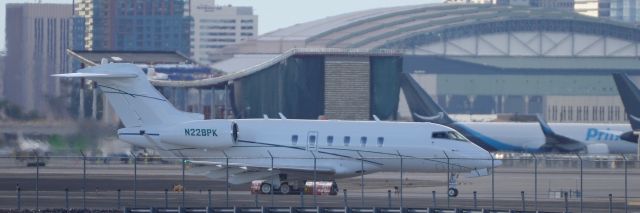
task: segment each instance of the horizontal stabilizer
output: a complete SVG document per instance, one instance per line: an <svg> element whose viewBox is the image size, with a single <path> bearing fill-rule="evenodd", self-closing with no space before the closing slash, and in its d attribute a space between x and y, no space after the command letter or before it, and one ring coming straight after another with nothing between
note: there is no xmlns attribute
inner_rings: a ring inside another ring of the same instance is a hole
<svg viewBox="0 0 640 213"><path fill-rule="evenodd" d="M119 74L93 73L66 73L64 74L55 74L51 76L55 77L59 77L76 78L135 78L138 76L135 74Z"/></svg>

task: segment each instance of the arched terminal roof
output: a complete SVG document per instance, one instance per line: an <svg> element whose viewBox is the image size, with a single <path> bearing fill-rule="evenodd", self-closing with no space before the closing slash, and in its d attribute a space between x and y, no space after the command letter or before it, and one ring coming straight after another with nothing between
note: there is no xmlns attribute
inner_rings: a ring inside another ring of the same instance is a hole
<svg viewBox="0 0 640 213"><path fill-rule="evenodd" d="M502 32L537 31L577 32L585 34L604 35L625 40L640 41L640 30L632 25L615 21L585 16L569 11L544 8L518 7L510 7L482 4L426 4L387 8L381 8L342 14L304 23L298 24L259 36L257 39L228 47L228 51L244 53L281 53L292 48L312 47L319 48L400 49L445 39L452 39L472 35Z"/></svg>

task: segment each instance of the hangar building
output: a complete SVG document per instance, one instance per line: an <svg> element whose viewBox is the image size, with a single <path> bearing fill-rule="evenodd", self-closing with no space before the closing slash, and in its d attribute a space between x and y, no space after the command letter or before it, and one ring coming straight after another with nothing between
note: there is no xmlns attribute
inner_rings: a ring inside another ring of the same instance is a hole
<svg viewBox="0 0 640 213"><path fill-rule="evenodd" d="M387 119L409 115L408 110L396 101L402 97L397 79L400 72L409 72L449 113L470 114L524 113L543 113L551 122L625 122L626 117L610 74L620 72L636 75L640 70L639 51L640 29L620 22L584 16L567 11L522 7L509 7L480 4L428 4L422 5L375 9L344 14L295 25L268 33L246 42L225 47L214 68L229 73L222 77L192 81L152 81L169 96L175 90L195 90L198 98L179 104L198 111L215 108L220 97L227 97L222 105L230 107L236 117L260 117L264 114L275 117L279 111L292 118L315 118L321 115L338 119L370 119L372 114Z"/></svg>

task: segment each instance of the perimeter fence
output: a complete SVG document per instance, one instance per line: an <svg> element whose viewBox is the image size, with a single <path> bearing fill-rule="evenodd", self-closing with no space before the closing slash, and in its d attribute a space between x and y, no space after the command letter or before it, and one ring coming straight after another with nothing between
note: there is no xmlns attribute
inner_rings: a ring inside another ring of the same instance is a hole
<svg viewBox="0 0 640 213"><path fill-rule="evenodd" d="M556 155L498 154L493 159L429 158L399 156L383 157L319 157L291 158L265 157L187 158L163 158L125 155L105 157L75 156L22 156L0 157L0 209L43 209L47 208L108 209L159 207L252 207L297 206L301 207L332 206L398 208L439 208L508 209L533 211L586 212L628 212L640 210L640 164L635 155ZM307 190L293 191L286 196L277 192L264 194L251 191L251 183L235 184L225 184L229 182L241 183L250 181L244 174L251 172L265 183L274 183L277 173L289 173L292 180L296 172L307 181L332 181L331 176L324 168L332 164L362 166L347 177L335 179L338 189L336 195L326 195ZM458 172L456 183L459 193L457 197L448 197L450 172L460 169L464 163L473 161L493 162L485 176L467 177L468 173ZM396 172L373 172L378 164L395 165L400 169ZM297 168L283 166L285 162L301 162L301 166ZM254 164L268 165L261 168L250 166ZM439 171L434 173L426 173L427 169ZM424 165L424 171L417 169Z"/></svg>

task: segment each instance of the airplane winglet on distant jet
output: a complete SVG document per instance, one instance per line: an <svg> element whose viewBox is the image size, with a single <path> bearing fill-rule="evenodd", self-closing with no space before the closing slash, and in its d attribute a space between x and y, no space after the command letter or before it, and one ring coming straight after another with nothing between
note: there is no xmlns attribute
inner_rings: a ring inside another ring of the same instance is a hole
<svg viewBox="0 0 640 213"><path fill-rule="evenodd" d="M617 87L619 94L625 108L630 124L632 128L632 131L626 132L621 135L620 138L627 141L637 143L638 141L638 136L633 131L640 131L640 90L629 78L626 74L620 73L614 73L613 78Z"/></svg>
<svg viewBox="0 0 640 213"><path fill-rule="evenodd" d="M556 133L551 128L543 117L539 113L536 117L539 124L541 128L545 138L545 144L540 148L545 151L568 152L579 152L584 150L587 148L583 143L579 141Z"/></svg>

